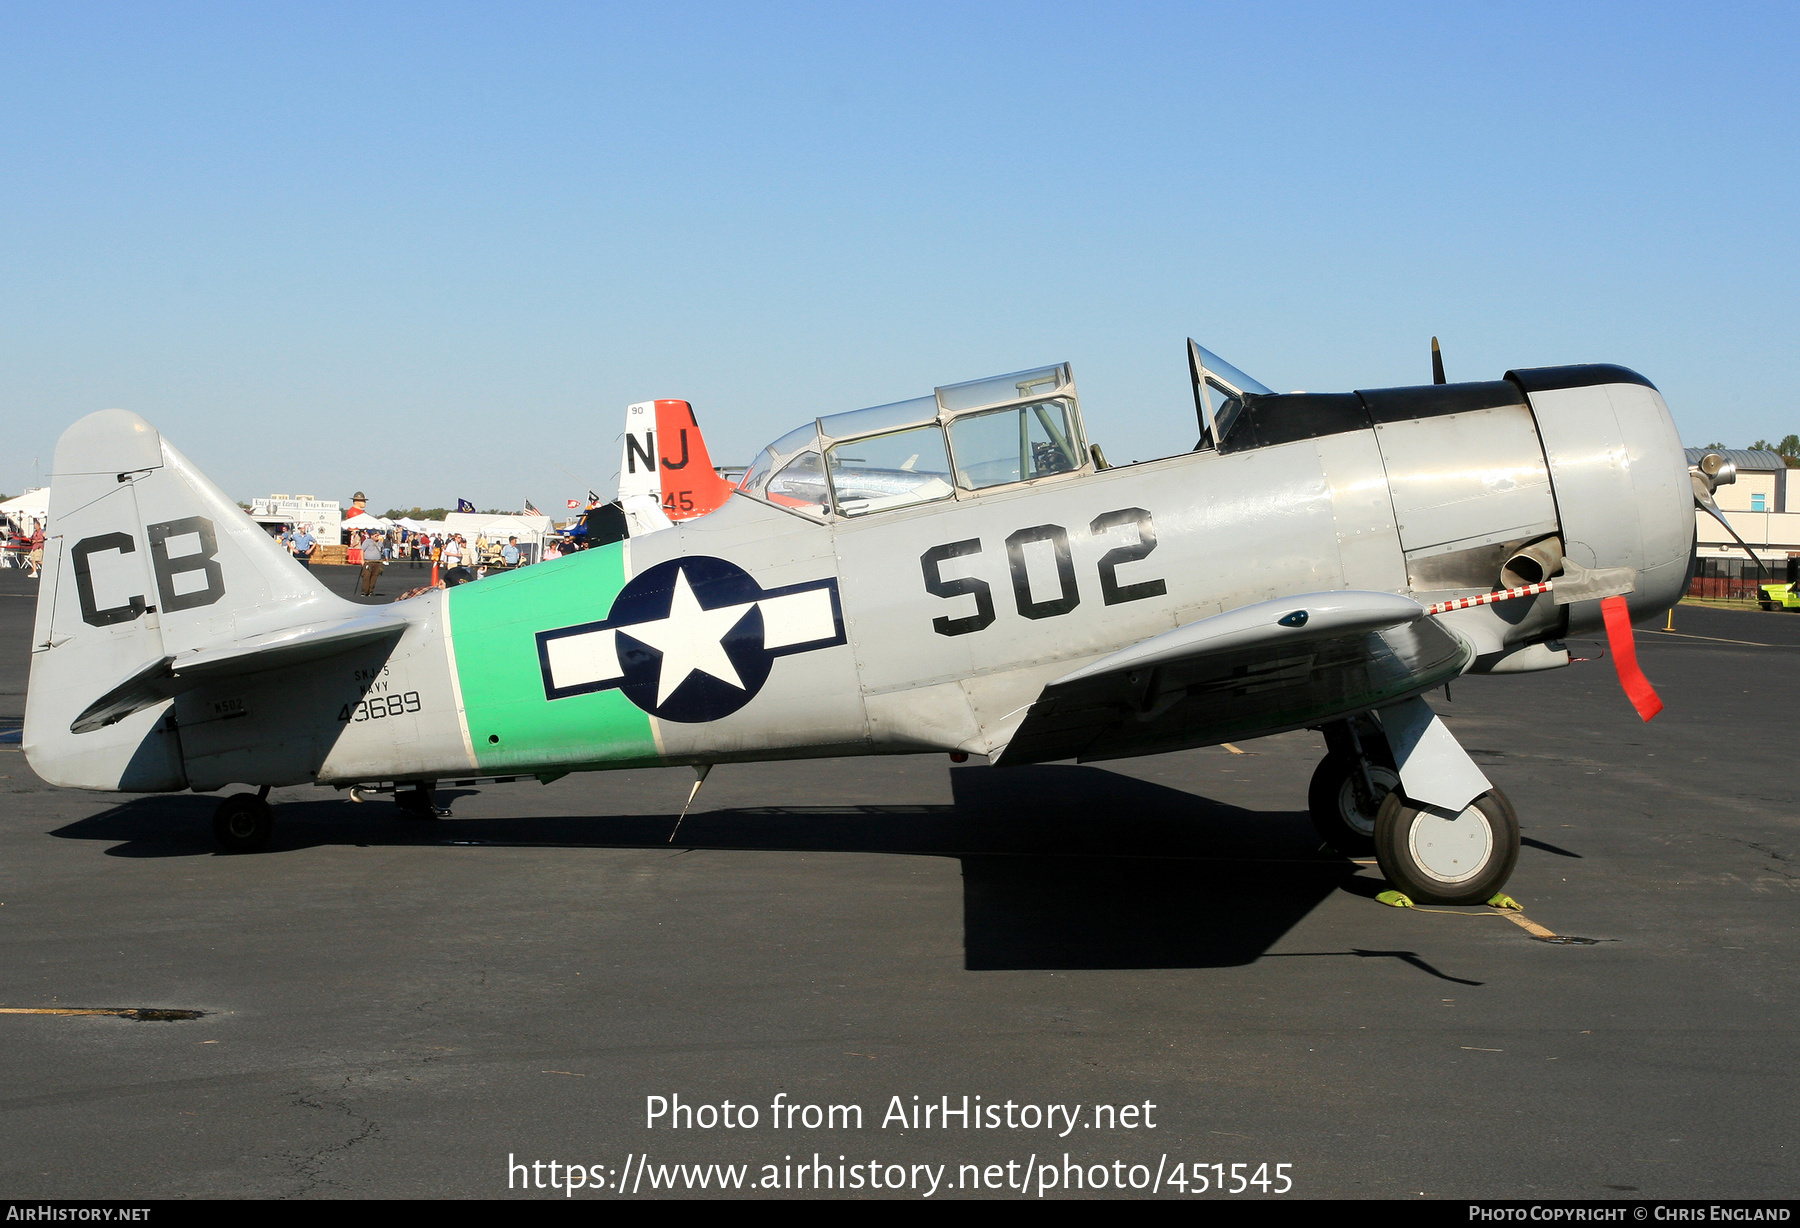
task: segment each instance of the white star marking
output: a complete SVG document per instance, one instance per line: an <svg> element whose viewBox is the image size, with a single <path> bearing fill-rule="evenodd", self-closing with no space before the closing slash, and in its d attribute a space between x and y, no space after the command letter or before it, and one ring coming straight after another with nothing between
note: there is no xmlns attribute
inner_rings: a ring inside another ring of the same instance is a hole
<svg viewBox="0 0 1800 1228"><path fill-rule="evenodd" d="M684 569L678 571L669 614L665 619L617 628L620 632L659 650L661 657L656 705L660 708L693 672L702 672L741 690L747 689L726 653L722 640L756 602L703 610L690 588Z"/></svg>

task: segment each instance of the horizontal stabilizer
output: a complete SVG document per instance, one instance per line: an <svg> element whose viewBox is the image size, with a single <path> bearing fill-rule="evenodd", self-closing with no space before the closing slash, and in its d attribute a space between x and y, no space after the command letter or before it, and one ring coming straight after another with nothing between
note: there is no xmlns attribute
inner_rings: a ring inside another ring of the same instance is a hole
<svg viewBox="0 0 1800 1228"><path fill-rule="evenodd" d="M132 675L85 708L70 726L71 733L86 733L111 725L138 711L220 677L253 674L329 657L386 639L397 638L407 626L404 620L381 614L334 623L305 625L266 634L249 641L163 658Z"/></svg>

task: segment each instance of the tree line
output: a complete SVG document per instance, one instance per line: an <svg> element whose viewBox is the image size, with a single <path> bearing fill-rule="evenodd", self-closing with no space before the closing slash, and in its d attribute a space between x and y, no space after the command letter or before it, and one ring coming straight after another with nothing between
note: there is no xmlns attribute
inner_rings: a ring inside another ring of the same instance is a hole
<svg viewBox="0 0 1800 1228"><path fill-rule="evenodd" d="M409 509L390 508L381 513L382 518L389 520L398 520L402 518L408 518L420 521L443 521L452 509L438 507L426 509L414 507ZM502 509L481 509L479 515L506 515L517 514Z"/></svg>
<svg viewBox="0 0 1800 1228"><path fill-rule="evenodd" d="M1762 438L1747 445L1748 451L1769 451L1780 455L1788 468L1800 468L1800 434L1789 434L1776 443ZM1728 446L1719 442L1711 442L1701 446L1706 450L1724 449Z"/></svg>

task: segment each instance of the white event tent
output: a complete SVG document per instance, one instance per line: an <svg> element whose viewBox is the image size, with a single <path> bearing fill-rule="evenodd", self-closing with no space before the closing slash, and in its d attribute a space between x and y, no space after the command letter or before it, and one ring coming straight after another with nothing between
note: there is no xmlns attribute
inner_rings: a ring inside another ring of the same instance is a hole
<svg viewBox="0 0 1800 1228"><path fill-rule="evenodd" d="M48 487L32 490L0 504L0 517L4 517L13 526L21 531L28 531L33 519L47 522L49 492Z"/></svg>
<svg viewBox="0 0 1800 1228"><path fill-rule="evenodd" d="M353 516L346 516L341 526L344 531L386 531L396 526L397 522L388 520L380 516L367 512Z"/></svg>
<svg viewBox="0 0 1800 1228"><path fill-rule="evenodd" d="M540 557L544 537L552 531L551 518L541 515L468 513L453 512L447 514L443 523L443 532L450 534L461 534L470 545L474 545L479 537L484 536L491 542L504 543L508 537L518 537L520 544L531 546L530 555L535 559Z"/></svg>

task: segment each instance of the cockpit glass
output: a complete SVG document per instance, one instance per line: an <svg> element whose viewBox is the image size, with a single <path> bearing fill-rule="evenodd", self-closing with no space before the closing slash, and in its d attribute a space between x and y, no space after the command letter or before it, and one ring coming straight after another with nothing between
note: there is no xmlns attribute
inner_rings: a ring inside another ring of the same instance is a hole
<svg viewBox="0 0 1800 1228"><path fill-rule="evenodd" d="M1082 463L1071 403L1059 398L958 417L950 426L958 481L964 488L975 490L1077 470Z"/></svg>
<svg viewBox="0 0 1800 1228"><path fill-rule="evenodd" d="M1070 382L1070 373L1066 365L1059 365L1001 375L944 387L937 390L937 398L948 412L954 413L1034 396L1048 397L1064 390Z"/></svg>
<svg viewBox="0 0 1800 1228"><path fill-rule="evenodd" d="M946 498L954 494L942 428L935 424L847 442L830 449L828 465L837 511L847 518Z"/></svg>
<svg viewBox="0 0 1800 1228"><path fill-rule="evenodd" d="M759 490L762 482L773 468L776 459L774 453L766 447L757 456L738 483L738 489L745 491Z"/></svg>
<svg viewBox="0 0 1800 1228"><path fill-rule="evenodd" d="M858 437L936 420L938 409L936 398L928 396L820 418L820 430L827 439Z"/></svg>
<svg viewBox="0 0 1800 1228"><path fill-rule="evenodd" d="M808 450L791 460L768 481L763 496L769 501L813 516L824 516L830 501L824 470L819 451Z"/></svg>
<svg viewBox="0 0 1800 1228"><path fill-rule="evenodd" d="M809 423L784 435L760 452L739 483L739 489L760 496L764 482L772 472L783 465L796 454L807 449L816 449L818 442L816 424Z"/></svg>
<svg viewBox="0 0 1800 1228"><path fill-rule="evenodd" d="M1211 378L1210 369L1207 384L1211 397L1213 414L1220 436L1226 439L1231 437L1233 426L1243 407L1243 402L1238 393L1217 379Z"/></svg>
<svg viewBox="0 0 1800 1228"><path fill-rule="evenodd" d="M1273 395L1274 390L1268 387L1203 347L1198 347L1200 355L1208 373L1218 377L1223 383L1231 385L1238 392L1262 395Z"/></svg>
<svg viewBox="0 0 1800 1228"><path fill-rule="evenodd" d="M1205 348L1196 346L1206 373L1206 390L1220 439L1230 439L1235 422L1243 410L1243 396L1248 395L1269 395L1272 390Z"/></svg>

